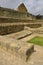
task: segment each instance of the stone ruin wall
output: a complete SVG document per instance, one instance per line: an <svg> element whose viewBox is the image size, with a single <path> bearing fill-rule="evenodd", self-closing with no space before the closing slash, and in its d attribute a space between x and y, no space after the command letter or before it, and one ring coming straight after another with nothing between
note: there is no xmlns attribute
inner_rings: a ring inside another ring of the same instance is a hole
<svg viewBox="0 0 43 65"><path fill-rule="evenodd" d="M27 13L19 12L11 9L3 8L0 7L0 17L7 18L5 17L10 18L26 18L27 17Z"/></svg>
<svg viewBox="0 0 43 65"><path fill-rule="evenodd" d="M4 35L12 33L14 33L24 30L24 25L11 25L7 26L0 26L0 35Z"/></svg>
<svg viewBox="0 0 43 65"><path fill-rule="evenodd" d="M16 21L16 23L20 21L17 19L19 19L28 17L27 16L27 13L20 12L10 9L0 7L0 34L4 35L5 34L13 33L18 32L22 30L24 30L24 25L21 26L21 25L12 25L13 22L15 24ZM7 24L7 25L6 26L6 24Z"/></svg>
<svg viewBox="0 0 43 65"><path fill-rule="evenodd" d="M0 18L0 33L1 35L4 35L4 34L15 33L24 30L24 26L33 27L34 28L34 27L37 28L37 27L41 27L43 25L40 22L39 23L36 23L33 21L32 20L21 20L21 19ZM33 22L34 22L34 23ZM32 24L31 24L32 23ZM34 23L35 23L35 24Z"/></svg>
<svg viewBox="0 0 43 65"><path fill-rule="evenodd" d="M29 27L33 27L34 28L34 27L39 27L42 26L42 23L40 24L40 21L37 21L37 20L29 20L29 18L28 18L27 13L19 12L18 11L15 11L11 9L3 8L0 7L0 34L9 34L9 33L15 33L15 32L18 32L24 30L24 26L29 26ZM39 22L39 23L36 23ZM42 22L42 21L41 21ZM16 23L16 24L15 23ZM32 23L32 24L31 24Z"/></svg>
<svg viewBox="0 0 43 65"><path fill-rule="evenodd" d="M4 17L6 18L0 17L0 23L34 23L32 24L37 23L35 24L39 23L40 24L41 23L42 25L43 21L43 20L31 20L27 19L23 18L25 19L21 18L23 19L19 18L20 19L16 18L18 19L10 18L8 18Z"/></svg>

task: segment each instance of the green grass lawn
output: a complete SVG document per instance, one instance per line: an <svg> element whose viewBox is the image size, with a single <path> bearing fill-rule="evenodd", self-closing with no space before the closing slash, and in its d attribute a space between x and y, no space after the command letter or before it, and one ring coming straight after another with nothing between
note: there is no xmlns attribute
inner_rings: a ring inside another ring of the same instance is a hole
<svg viewBox="0 0 43 65"><path fill-rule="evenodd" d="M33 43L34 44L43 46L43 37L35 36L37 37L35 37L28 41L26 42Z"/></svg>

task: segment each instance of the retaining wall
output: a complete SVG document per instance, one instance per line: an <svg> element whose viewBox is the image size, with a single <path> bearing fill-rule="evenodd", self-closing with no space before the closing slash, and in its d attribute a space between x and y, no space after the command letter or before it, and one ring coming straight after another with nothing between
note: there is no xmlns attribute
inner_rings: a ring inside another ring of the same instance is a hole
<svg viewBox="0 0 43 65"><path fill-rule="evenodd" d="M24 29L24 25L14 25L10 26L0 26L0 35L3 35L13 33L21 31Z"/></svg>
<svg viewBox="0 0 43 65"><path fill-rule="evenodd" d="M29 18L18 18L6 17L0 17L0 23L19 23L17 22L24 23L34 23L32 24L39 23L39 24L43 23L43 20L29 20Z"/></svg>
<svg viewBox="0 0 43 65"><path fill-rule="evenodd" d="M14 33L24 30L24 26L27 26L31 28L37 28L42 26L43 25L43 21L39 22L41 21L36 21L38 22L26 19L18 19L6 18L0 18L0 34L2 35L7 34Z"/></svg>

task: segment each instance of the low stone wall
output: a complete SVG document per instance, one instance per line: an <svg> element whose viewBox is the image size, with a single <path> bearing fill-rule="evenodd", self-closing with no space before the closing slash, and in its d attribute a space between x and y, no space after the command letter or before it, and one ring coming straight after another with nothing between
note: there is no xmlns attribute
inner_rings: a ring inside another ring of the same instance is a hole
<svg viewBox="0 0 43 65"><path fill-rule="evenodd" d="M36 33L43 34L43 27L36 28L32 28L25 26L24 29L25 30L31 31L32 33Z"/></svg>
<svg viewBox="0 0 43 65"><path fill-rule="evenodd" d="M24 25L10 25L12 26L8 25L10 26L0 26L0 35L4 35L17 32L24 30Z"/></svg>
<svg viewBox="0 0 43 65"><path fill-rule="evenodd" d="M25 26L28 26L26 27L34 28L38 28L42 26L42 24L29 24Z"/></svg>

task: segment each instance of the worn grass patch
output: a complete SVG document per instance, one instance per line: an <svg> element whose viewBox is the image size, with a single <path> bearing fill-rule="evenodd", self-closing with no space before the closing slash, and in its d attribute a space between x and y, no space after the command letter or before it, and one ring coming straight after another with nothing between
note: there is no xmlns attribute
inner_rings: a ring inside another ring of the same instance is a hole
<svg viewBox="0 0 43 65"><path fill-rule="evenodd" d="M26 42L33 43L34 44L43 46L43 37L35 36L37 37L35 37L28 41Z"/></svg>

